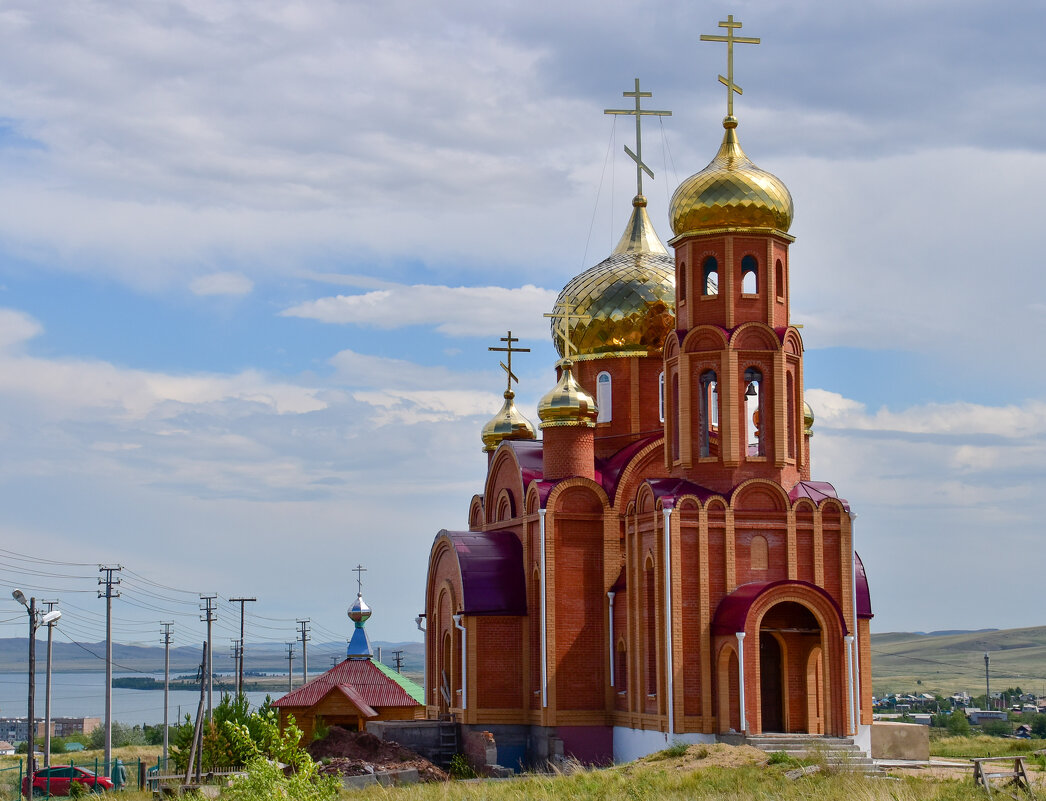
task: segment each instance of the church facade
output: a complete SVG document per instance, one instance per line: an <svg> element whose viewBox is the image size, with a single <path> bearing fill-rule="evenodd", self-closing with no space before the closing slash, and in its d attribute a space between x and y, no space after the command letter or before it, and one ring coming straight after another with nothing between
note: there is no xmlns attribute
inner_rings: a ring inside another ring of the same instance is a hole
<svg viewBox="0 0 1046 801"><path fill-rule="evenodd" d="M538 762L561 754L592 762L633 759L678 741L710 742L722 737L785 731L854 737L867 748L871 720L870 599L863 567L854 549L854 513L828 482L811 480L812 413L803 400L803 341L790 319L792 198L779 178L755 166L741 148L732 109L732 64L722 145L710 164L677 187L670 204L671 252L662 244L646 212L640 147L634 157L640 186L626 230L612 255L566 284L553 313L553 336L560 354L556 385L538 405L542 439L513 404L510 337L506 404L482 432L489 465L485 485L470 503L467 530L438 532L431 550L425 597L427 716L452 716L466 727L493 731L503 764ZM638 80L635 114L641 117Z"/></svg>

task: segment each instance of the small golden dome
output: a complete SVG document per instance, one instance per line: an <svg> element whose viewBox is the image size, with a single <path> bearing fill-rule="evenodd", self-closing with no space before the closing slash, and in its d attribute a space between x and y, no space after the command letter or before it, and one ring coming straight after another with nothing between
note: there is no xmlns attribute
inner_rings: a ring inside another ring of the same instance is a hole
<svg viewBox="0 0 1046 801"><path fill-rule="evenodd" d="M728 116L724 121L725 134L719 152L706 168L682 182L673 194L669 210L671 227L676 236L701 230L723 228L746 228L769 229L787 232L793 219L793 204L789 191L782 181L772 174L756 167L743 152L736 134L737 119Z"/></svg>
<svg viewBox="0 0 1046 801"><path fill-rule="evenodd" d="M675 326L675 263L653 228L646 211L647 199L639 194L633 201L633 211L622 237L610 257L573 278L561 292L554 307L554 313L562 313L568 304L572 312L590 317L588 321L571 323L571 359L582 360L627 356L660 355L665 338ZM553 341L560 355L566 356L562 332L554 319L552 327Z"/></svg>
<svg viewBox="0 0 1046 801"><path fill-rule="evenodd" d="M492 419L485 424L482 430L483 452L491 453L496 449L503 440L536 440L536 431L533 425L518 411L513 402L514 392L509 390L504 393L505 400L501 409Z"/></svg>
<svg viewBox="0 0 1046 801"><path fill-rule="evenodd" d="M812 430L815 420L814 412L807 402L803 401L804 436L813 436L813 432Z"/></svg>
<svg viewBox="0 0 1046 801"><path fill-rule="evenodd" d="M538 414L541 421L541 428L565 426L594 427L597 414L596 402L580 385L572 374L573 361L562 358L557 365L561 368L561 376L556 386L540 400L538 407Z"/></svg>

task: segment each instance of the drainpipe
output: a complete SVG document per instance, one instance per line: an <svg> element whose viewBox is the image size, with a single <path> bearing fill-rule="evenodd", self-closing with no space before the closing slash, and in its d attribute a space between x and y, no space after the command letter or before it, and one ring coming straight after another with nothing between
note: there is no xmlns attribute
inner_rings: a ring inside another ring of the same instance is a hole
<svg viewBox="0 0 1046 801"><path fill-rule="evenodd" d="M667 695L667 714L668 732L671 736L674 732L674 695L673 672L672 627L672 593L671 578L672 574L671 557L671 532L670 521L672 508L667 508L663 510L664 520L664 559L665 589L666 663L667 679L666 683Z"/></svg>
<svg viewBox="0 0 1046 801"><path fill-rule="evenodd" d="M853 646L854 636L849 634L844 637L846 656L849 699L851 722L851 734L856 734L855 708L855 699L853 675Z"/></svg>
<svg viewBox="0 0 1046 801"><path fill-rule="evenodd" d="M854 681L855 687L855 712L854 725L856 731L859 720L861 705L861 685L859 651L859 633L857 611L857 591L856 587L857 575L857 563L854 528L854 524L857 514L851 511L849 515L851 523L851 561L853 574L851 583L853 592L853 625L855 637L853 647Z"/></svg>
<svg viewBox="0 0 1046 801"><path fill-rule="evenodd" d="M547 650L547 597L546 574L546 534L545 521L546 509L539 509L540 577L541 584L540 591L541 683L541 708L546 708L548 703Z"/></svg>
<svg viewBox="0 0 1046 801"><path fill-rule="evenodd" d="M461 632L461 669L462 685L461 689L462 695L462 707L463 713L467 708L467 632L465 626L462 625L463 614L456 614L452 616L455 627Z"/></svg>
<svg viewBox="0 0 1046 801"><path fill-rule="evenodd" d="M615 687L615 658L613 617L614 613L614 600L616 593L608 590L609 614L608 627L609 641L610 686Z"/></svg>
<svg viewBox="0 0 1046 801"><path fill-rule="evenodd" d="M747 735L748 727L747 722L745 696L745 683L744 654L743 645L746 635L744 631L734 633L738 642L739 687L739 702L741 722L741 732Z"/></svg>
<svg viewBox="0 0 1046 801"><path fill-rule="evenodd" d="M429 660L428 643L426 628L427 626L427 614L423 612L415 618L416 625L419 631L423 633L425 641L425 657L423 671L423 686L425 689L427 700L429 688L427 683L428 679ZM434 703L438 703L438 691L434 686L432 690L435 696Z"/></svg>

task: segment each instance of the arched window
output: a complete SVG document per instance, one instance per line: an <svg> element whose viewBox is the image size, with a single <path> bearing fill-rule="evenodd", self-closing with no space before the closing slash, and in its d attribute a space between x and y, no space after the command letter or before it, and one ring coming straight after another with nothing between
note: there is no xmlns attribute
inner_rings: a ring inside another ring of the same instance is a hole
<svg viewBox="0 0 1046 801"><path fill-rule="evenodd" d="M786 379L786 425L787 455L789 459L796 459L795 419L796 409L794 387L794 381L792 373L788 371Z"/></svg>
<svg viewBox="0 0 1046 801"><path fill-rule="evenodd" d="M783 301L785 297L784 274L782 261L778 259L775 266L775 274L776 296L779 301Z"/></svg>
<svg viewBox="0 0 1046 801"><path fill-rule="evenodd" d="M686 300L686 295L687 279L686 272L687 268L685 262L681 262L677 270L677 279L676 294L677 302L680 301Z"/></svg>
<svg viewBox="0 0 1046 801"><path fill-rule="evenodd" d="M717 260L711 256L705 259L702 269L702 295L709 296L714 296L718 294L718 279L719 277Z"/></svg>
<svg viewBox="0 0 1046 801"><path fill-rule="evenodd" d="M713 447L713 443L717 435L716 427L718 422L718 406L717 377L715 371L709 370L701 374L698 403L699 409L699 456L704 457L715 455L718 449Z"/></svg>
<svg viewBox="0 0 1046 801"><path fill-rule="evenodd" d="M615 657L614 674L615 688L619 694L625 694L628 690L628 674L627 651L624 638L618 640Z"/></svg>
<svg viewBox="0 0 1046 801"><path fill-rule="evenodd" d="M662 424L665 420L665 375L663 371L659 375L658 383L659 382L659 420Z"/></svg>
<svg viewBox="0 0 1046 801"><path fill-rule="evenodd" d="M646 686L648 696L652 697L656 696L658 687L657 664L657 627L655 573L653 560L648 558L644 572L645 594L645 608L644 612L646 635Z"/></svg>
<svg viewBox="0 0 1046 801"><path fill-rule="evenodd" d="M678 375L674 375L672 383L672 456L674 461L678 461L680 457L680 453L679 442L680 438L679 415L679 382Z"/></svg>
<svg viewBox="0 0 1046 801"><path fill-rule="evenodd" d="M596 423L610 422L612 418L612 380L609 372L604 371L597 374L597 391L596 395L597 415Z"/></svg>
<svg viewBox="0 0 1046 801"><path fill-rule="evenodd" d="M758 264L756 258L750 255L747 255L742 258L741 265L742 289L742 294L758 294Z"/></svg>
<svg viewBox="0 0 1046 801"><path fill-rule="evenodd" d="M752 537L750 545L750 565L752 570L764 571L768 569L768 544L766 538L760 535L756 535Z"/></svg>
<svg viewBox="0 0 1046 801"><path fill-rule="evenodd" d="M745 402L745 435L746 455L751 456L765 456L764 441L765 417L763 407L763 377L761 372L753 367L749 367L744 372L745 390L744 396Z"/></svg>

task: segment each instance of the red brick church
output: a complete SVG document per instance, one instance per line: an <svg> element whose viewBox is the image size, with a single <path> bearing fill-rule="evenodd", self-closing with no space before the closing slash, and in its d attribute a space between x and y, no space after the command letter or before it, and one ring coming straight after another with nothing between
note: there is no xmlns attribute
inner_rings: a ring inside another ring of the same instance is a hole
<svg viewBox="0 0 1046 801"><path fill-rule="evenodd" d="M853 736L867 749L871 721L870 600L863 566L853 548L853 513L829 482L811 480L812 413L803 400L803 340L789 317L793 201L783 181L749 161L739 142L732 60L724 83L730 98L721 147L709 164L677 187L670 203L671 252L662 244L646 212L639 125L635 155L639 188L625 232L611 256L567 283L552 315L558 383L538 404L542 439L513 403L510 336L506 404L482 431L489 465L485 485L470 503L467 531L440 531L432 545L425 599L427 715L453 715L464 727L493 731L502 764L541 760L560 754L587 761L628 760L678 741L711 742L722 736L783 732ZM715 41L740 42L732 17ZM633 96L637 121L645 114L638 82Z"/></svg>

